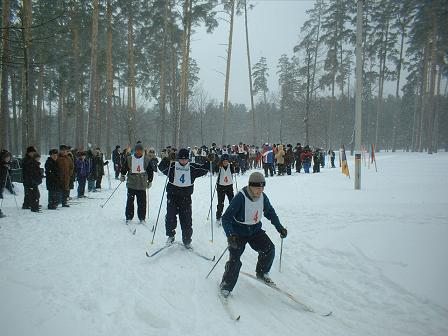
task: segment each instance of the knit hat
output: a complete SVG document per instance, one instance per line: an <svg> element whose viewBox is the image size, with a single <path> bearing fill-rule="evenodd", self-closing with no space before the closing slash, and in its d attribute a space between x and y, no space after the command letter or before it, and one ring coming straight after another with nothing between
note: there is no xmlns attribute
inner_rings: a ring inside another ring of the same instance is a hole
<svg viewBox="0 0 448 336"><path fill-rule="evenodd" d="M258 187L263 187L267 184L266 183L264 175L259 172L254 172L250 175L249 180L249 186Z"/></svg>
<svg viewBox="0 0 448 336"><path fill-rule="evenodd" d="M59 148L61 150L69 150L69 147L67 145L61 144Z"/></svg>
<svg viewBox="0 0 448 336"><path fill-rule="evenodd" d="M225 161L225 160L229 161L229 155L227 154L223 154L221 157L221 162Z"/></svg>
<svg viewBox="0 0 448 336"><path fill-rule="evenodd" d="M141 143L137 143L135 146L135 151L140 150L142 150L143 152L144 148L143 145Z"/></svg>
<svg viewBox="0 0 448 336"><path fill-rule="evenodd" d="M177 159L189 159L189 151L187 149L183 148L182 148L178 151L177 155Z"/></svg>
<svg viewBox="0 0 448 336"><path fill-rule="evenodd" d="M34 152L36 152L37 151L35 147L33 146L29 146L28 148L27 146L26 153L28 154Z"/></svg>
<svg viewBox="0 0 448 336"><path fill-rule="evenodd" d="M49 154L50 156L56 154L58 154L58 150L56 149L51 149L49 152Z"/></svg>

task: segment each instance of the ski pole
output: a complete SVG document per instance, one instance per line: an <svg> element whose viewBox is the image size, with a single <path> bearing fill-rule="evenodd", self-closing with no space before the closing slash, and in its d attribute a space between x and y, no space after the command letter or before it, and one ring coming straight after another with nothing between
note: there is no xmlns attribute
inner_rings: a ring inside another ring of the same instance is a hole
<svg viewBox="0 0 448 336"><path fill-rule="evenodd" d="M211 274L218 264L224 255L228 250L228 245L223 252L214 265L205 278L206 279L208 278L210 274Z"/></svg>
<svg viewBox="0 0 448 336"><path fill-rule="evenodd" d="M213 199L213 182L212 180L213 176L212 165L212 161L209 161L210 167L210 188L211 206L209 207L212 207ZM211 227L211 241L209 242L213 243L214 239L214 233L213 220L213 216L210 217Z"/></svg>
<svg viewBox="0 0 448 336"><path fill-rule="evenodd" d="M147 212L149 218L149 205L150 207L149 200L149 190L148 188L146 192L147 200Z"/></svg>
<svg viewBox="0 0 448 336"><path fill-rule="evenodd" d="M123 182L124 181L120 181L120 183L119 184L108 198L104 204L100 205L101 208L105 208L104 207L112 197L118 189Z"/></svg>
<svg viewBox="0 0 448 336"><path fill-rule="evenodd" d="M207 222L209 220L212 209L212 205L214 198L215 193L217 188L217 184L215 184L215 188L213 194L211 203L208 214L207 218ZM219 181L219 176L218 179Z"/></svg>
<svg viewBox="0 0 448 336"><path fill-rule="evenodd" d="M283 244L283 240L284 240L282 237L281 242L280 256L279 261L279 272L281 272L282 266L282 260Z"/></svg>
<svg viewBox="0 0 448 336"><path fill-rule="evenodd" d="M111 188L111 183L110 174L109 163L108 161L107 168L108 175L108 179L109 191Z"/></svg>
<svg viewBox="0 0 448 336"><path fill-rule="evenodd" d="M237 175L235 172L235 176L234 174L235 178L236 191L238 192L238 186L237 179Z"/></svg>
<svg viewBox="0 0 448 336"><path fill-rule="evenodd" d="M151 242L151 244L153 244L158 224L160 213L166 189L168 182L171 169L171 165L172 163L170 162L164 188L159 208L155 225L152 226L154 227L150 230L153 232L153 236Z"/></svg>

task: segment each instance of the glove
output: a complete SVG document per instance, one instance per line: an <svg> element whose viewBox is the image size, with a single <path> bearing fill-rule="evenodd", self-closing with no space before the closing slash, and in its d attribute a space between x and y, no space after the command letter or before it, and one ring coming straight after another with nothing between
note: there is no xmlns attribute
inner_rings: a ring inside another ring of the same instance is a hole
<svg viewBox="0 0 448 336"><path fill-rule="evenodd" d="M228 242L229 248L234 249L238 249L239 247L238 245L239 241L239 237L235 235L230 235L228 238Z"/></svg>
<svg viewBox="0 0 448 336"><path fill-rule="evenodd" d="M151 188L152 184L152 182L147 181L147 183L146 188L149 189Z"/></svg>
<svg viewBox="0 0 448 336"><path fill-rule="evenodd" d="M109 163L109 161L107 161L103 163L105 164L103 165L108 165Z"/></svg>
<svg viewBox="0 0 448 336"><path fill-rule="evenodd" d="M280 237L283 239L287 237L287 233L288 233L286 228L282 227L278 232L280 233Z"/></svg>
<svg viewBox="0 0 448 336"><path fill-rule="evenodd" d="M125 181L125 176L123 175L120 176L120 181L123 182Z"/></svg>

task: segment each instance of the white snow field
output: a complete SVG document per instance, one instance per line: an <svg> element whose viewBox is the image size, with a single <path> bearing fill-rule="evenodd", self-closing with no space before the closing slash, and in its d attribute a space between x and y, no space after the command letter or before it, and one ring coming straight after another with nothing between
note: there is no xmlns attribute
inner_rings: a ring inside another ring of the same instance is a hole
<svg viewBox="0 0 448 336"><path fill-rule="evenodd" d="M165 243L164 221L165 199L154 245L150 245L151 233L145 226L138 226L136 236L131 235L124 223L126 189L123 184L105 208L99 207L111 193L106 178L103 183L104 191L89 195L98 199L81 200L69 208L51 212L46 209L47 194L44 182L41 186L43 213L38 214L16 209L13 197L6 190L3 210L8 217L0 220L0 335L4 336L189 335L320 335L343 336L448 335L448 200L448 153L428 154L398 152L378 154L378 172L363 166L363 190L353 191L353 180L341 174L340 169L323 169L322 173L268 178L265 190L289 234L284 243L282 272L279 271L280 238L272 225L264 219L264 226L276 246L276 258L270 275L278 286L289 291L319 312L333 311L333 316L327 317L303 311L286 297L247 277L241 275L231 298L232 307L242 318L237 322L230 320L217 296L226 256L207 280L205 276L214 264L175 245L151 259L145 257L145 250L153 251ZM193 247L204 254L218 257L227 245L222 228L214 227L214 244L210 243L210 223L206 220L210 197L210 178L197 179L193 199ZM160 174L155 179L150 194L149 227L155 222L165 180ZM242 260L242 270L253 273L258 256L248 246ZM247 175L238 178L239 188L247 183ZM354 175L353 160L350 156L350 172ZM21 207L22 194L17 199ZM113 179L112 188L119 184Z"/></svg>

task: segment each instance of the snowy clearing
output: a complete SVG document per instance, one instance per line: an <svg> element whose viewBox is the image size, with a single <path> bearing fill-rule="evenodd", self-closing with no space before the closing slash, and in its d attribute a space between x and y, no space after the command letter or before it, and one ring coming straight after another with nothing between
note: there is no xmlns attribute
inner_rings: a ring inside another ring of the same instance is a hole
<svg viewBox="0 0 448 336"><path fill-rule="evenodd" d="M6 190L3 210L8 217L0 220L0 332L2 336L65 335L275 335L448 335L448 199L447 152L433 155L401 152L378 154L378 173L363 166L363 191L353 191L353 181L341 174L340 169L323 169L321 173L268 178L265 191L289 234L284 244L282 273L278 269L280 239L273 226L264 220L264 226L277 248L271 276L278 286L289 291L319 312L334 311L334 316L326 317L303 311L287 298L248 277L241 275L230 300L241 321L230 321L216 294L224 267L224 259L206 281L205 276L213 265L175 244L152 259L145 258L145 251L153 251L165 243L164 229L165 199L154 245L150 245L152 234L145 226L137 226L136 236L131 235L124 223L126 188L123 184L103 210L100 206L112 191L107 189L107 178L103 179L104 192L89 195L95 198L76 201L70 208L51 212L46 210L47 192L41 184L43 214L16 209L14 199ZM210 243L210 222L206 221L210 198L210 177L197 179L193 196L193 247L206 256L219 256L227 245L222 228L214 227L215 243ZM149 192L151 200L148 227L155 223L165 178L157 175ZM248 247L242 258L244 271L254 273L257 254ZM246 184L249 173L237 179L239 188ZM350 156L350 172L354 173L353 160ZM19 207L24 198L18 194ZM119 185L114 179L111 186Z"/></svg>

